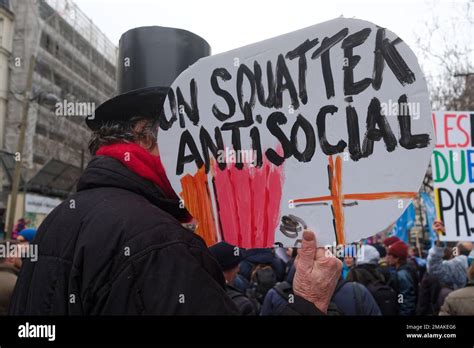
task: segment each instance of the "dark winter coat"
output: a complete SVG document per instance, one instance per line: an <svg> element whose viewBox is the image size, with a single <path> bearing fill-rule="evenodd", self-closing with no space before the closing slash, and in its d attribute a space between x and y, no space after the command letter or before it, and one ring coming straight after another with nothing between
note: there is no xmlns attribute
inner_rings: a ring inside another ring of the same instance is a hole
<svg viewBox="0 0 474 348"><path fill-rule="evenodd" d="M25 261L21 270L10 307L10 314L17 315L215 315L238 314L237 308L225 292L225 281L219 266L200 237L183 227L176 218L184 213L178 203L165 198L159 188L131 171L114 158L99 156L91 161L79 181L77 192L52 211L40 226L34 242L39 246L37 262Z"/></svg>

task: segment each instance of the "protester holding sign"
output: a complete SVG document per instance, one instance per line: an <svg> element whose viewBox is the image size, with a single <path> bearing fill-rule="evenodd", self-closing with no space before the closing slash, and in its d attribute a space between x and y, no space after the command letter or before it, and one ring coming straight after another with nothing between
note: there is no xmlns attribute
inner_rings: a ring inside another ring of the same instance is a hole
<svg viewBox="0 0 474 348"><path fill-rule="evenodd" d="M94 157L80 178L77 191L52 211L38 229L34 242L38 243L39 253L36 263L26 259L16 286L9 313L16 315L219 315L238 314L237 308L225 292L225 279L222 271L201 237L181 225L190 221L190 216L171 187L162 167L156 140L158 115L169 86L177 75L200 57L209 54L209 46L203 39L187 31L160 27L144 27L130 30L123 35L120 42L120 56L119 89L121 94L103 103L86 122L93 132L90 148ZM288 309L288 314L320 315L325 313L341 268L341 263L316 245L315 235L307 230L304 235L300 254L296 260L295 301Z"/></svg>
<svg viewBox="0 0 474 348"><path fill-rule="evenodd" d="M460 288L464 287L467 281L467 276L466 274L468 266L468 256L473 249L472 242L460 242L455 249L452 260L442 260L445 248L441 246L439 239L434 246L430 249L427 261L427 271L431 274L439 278L440 281L454 290ZM443 234L445 230L444 224L438 220L433 223L433 229Z"/></svg>

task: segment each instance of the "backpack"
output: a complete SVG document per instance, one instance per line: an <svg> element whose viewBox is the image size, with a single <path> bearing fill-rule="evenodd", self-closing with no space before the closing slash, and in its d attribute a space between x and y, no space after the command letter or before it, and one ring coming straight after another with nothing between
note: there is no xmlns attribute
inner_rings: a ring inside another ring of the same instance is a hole
<svg viewBox="0 0 474 348"><path fill-rule="evenodd" d="M262 304L266 294L270 289L274 287L277 282L277 278L275 272L271 266L262 264L258 264L254 269L251 276L251 282L250 287L247 291L247 296L256 300L261 304Z"/></svg>
<svg viewBox="0 0 474 348"><path fill-rule="evenodd" d="M378 305L382 315L398 315L398 298L397 291L392 287L382 282L385 278L379 270L375 269L371 272L367 269L363 267L356 267L351 271L353 280L366 286L369 291Z"/></svg>
<svg viewBox="0 0 474 348"><path fill-rule="evenodd" d="M255 315L259 312L260 308L252 301L248 299L245 295L236 289L230 286L227 286L226 294L228 295L237 307L242 315Z"/></svg>
<svg viewBox="0 0 474 348"><path fill-rule="evenodd" d="M392 315L398 315L398 300L397 292L391 287L381 282L376 282L367 285L367 288L374 298L383 316Z"/></svg>

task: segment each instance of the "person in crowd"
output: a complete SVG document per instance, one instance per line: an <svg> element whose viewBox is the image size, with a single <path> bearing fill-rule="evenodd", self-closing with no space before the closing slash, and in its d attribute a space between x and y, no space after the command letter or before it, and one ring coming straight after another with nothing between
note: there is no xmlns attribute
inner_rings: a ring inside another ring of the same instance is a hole
<svg viewBox="0 0 474 348"><path fill-rule="evenodd" d="M312 298L318 309L324 308L323 313L330 315L334 314L335 310L331 300L342 270L342 262L332 255L328 255L325 249L316 247L315 238L314 234L306 230L303 234L302 244L294 263L295 272L291 275L289 273L286 281L277 283L275 287L269 290L265 297L260 314L261 315L294 315L295 307L299 309L299 313L318 314L312 311L308 312L300 306L301 298ZM317 292L316 289L310 290L313 286L305 283L305 275L318 275L329 282L331 288L327 290L320 288ZM328 267L332 268L329 273Z"/></svg>
<svg viewBox="0 0 474 348"><path fill-rule="evenodd" d="M426 316L433 315L438 315L441 307L443 304L448 294L453 291L454 286L452 281L456 278L446 277L441 277L434 275L427 271L426 271L421 279L419 290L419 294L417 308L417 315L422 315ZM453 250L455 250L455 244L445 248L442 257L442 261L448 261L453 259Z"/></svg>
<svg viewBox="0 0 474 348"><path fill-rule="evenodd" d="M380 243L372 245L378 250L380 257L378 267L379 265L379 272L383 275L385 284L389 284L390 283L390 279L392 275L391 267L388 265L387 260L387 249L383 243Z"/></svg>
<svg viewBox="0 0 474 348"><path fill-rule="evenodd" d="M352 252L352 247L350 246L346 246L344 250L343 266L342 273L342 278L345 280L351 268L354 266L355 260L354 256L355 256Z"/></svg>
<svg viewBox="0 0 474 348"><path fill-rule="evenodd" d="M282 259L276 255L273 249L269 248L257 248L253 249L246 249L243 253L243 259L240 265L240 269L237 281L238 287L240 289L240 285L246 283L247 285L245 292L247 296L256 306L260 307L267 293L276 283L284 280L286 265Z"/></svg>
<svg viewBox="0 0 474 348"><path fill-rule="evenodd" d="M4 221L3 223L2 221L0 224L0 239L3 240L6 238L5 225Z"/></svg>
<svg viewBox="0 0 474 348"><path fill-rule="evenodd" d="M131 58L133 64L119 73L122 94L107 101L96 109L94 116L85 120L93 132L89 148L93 157L79 179L77 191L52 211L39 227L35 241L38 245L38 259L36 263L26 260L14 291L9 313L16 315L240 315L236 305L226 293L226 282L223 272L202 238L182 225L192 219L171 186L160 159L157 138L162 107L171 83L185 69L208 51L206 42L192 33L180 31L184 41L179 46L168 36L177 34L175 29L156 27L135 28L124 34L120 40L119 55ZM295 302L287 308L285 315L318 315L325 314L341 268L337 260L321 255L317 248L314 234L308 231L303 234L303 251L297 260L294 282ZM161 66L155 65L159 54Z"/></svg>
<svg viewBox="0 0 474 348"><path fill-rule="evenodd" d="M474 315L474 265L471 265L468 270L467 275L469 280L464 288L460 288L448 294L440 310L439 315L442 316L450 315L451 316L470 315Z"/></svg>
<svg viewBox="0 0 474 348"><path fill-rule="evenodd" d="M286 274L285 281L289 282L291 284L294 277L295 271L296 273L296 268L294 262L293 261L289 267Z"/></svg>
<svg viewBox="0 0 474 348"><path fill-rule="evenodd" d="M294 247L292 248L287 248L287 254L289 258L285 269L286 280L288 281L288 277L291 277L291 280L293 277L295 268L294 267L294 262L297 256L298 252L298 248Z"/></svg>
<svg viewBox="0 0 474 348"><path fill-rule="evenodd" d="M325 249L317 246L315 233L308 231L304 231L302 237L301 247L295 260L295 272L293 282L293 292L295 296L292 302L282 313L286 315L314 315L327 314L332 297L342 270L342 263Z"/></svg>
<svg viewBox="0 0 474 348"><path fill-rule="evenodd" d="M341 277L338 282L329 306L329 315L346 315L350 316L361 315L381 315L380 309L371 294L366 287L361 284L354 282L343 281L341 272ZM279 315L284 312L291 300L292 292L292 279L290 272L287 279L283 282L279 282L271 289L270 289L265 297L260 314L264 316L271 315Z"/></svg>
<svg viewBox="0 0 474 348"><path fill-rule="evenodd" d="M15 225L12 234L12 239L16 239L20 231L21 231L26 228L27 224L26 220L23 217L19 219Z"/></svg>
<svg viewBox="0 0 474 348"><path fill-rule="evenodd" d="M276 283L274 287L270 289L265 296L260 311L260 315L265 316L275 316L279 315L285 311L288 304L293 293L292 285L296 269L295 262L298 252L298 248L288 248L287 252L290 257L287 267L286 276L284 281Z"/></svg>
<svg viewBox="0 0 474 348"><path fill-rule="evenodd" d="M422 279L424 274L426 271L426 259L423 258L421 252L417 247L411 246L409 247L408 258L408 264L412 266L416 271L418 276L418 279Z"/></svg>
<svg viewBox="0 0 474 348"><path fill-rule="evenodd" d="M369 284L376 282L384 282L384 278L379 269L379 265L380 255L376 248L371 245L362 245L356 259L354 265L349 272L346 278L347 281L353 281L358 282L366 286Z"/></svg>
<svg viewBox="0 0 474 348"><path fill-rule="evenodd" d="M467 257L470 247L472 250L472 243L460 243L452 245L452 247L442 247L441 243L438 239L435 244L428 252L427 266L427 270L422 279L420 285L419 298L417 308L417 315L438 315L440 309L448 295L454 290L461 288L467 283L467 276L466 271L468 266ZM438 220L433 223L433 229L439 233L445 232L444 224Z"/></svg>
<svg viewBox="0 0 474 348"><path fill-rule="evenodd" d="M257 265L267 265L271 267L275 275L276 281L282 281L285 275L286 266L283 260L275 255L274 250L270 248L257 248L253 249L246 249L243 253L243 259L241 263L239 273L243 276L250 281L253 273Z"/></svg>
<svg viewBox="0 0 474 348"><path fill-rule="evenodd" d="M254 305L245 295L232 285L239 271L239 264L242 260L241 251L238 247L229 244L225 242L220 242L208 248L216 259L223 273L226 284L226 292L236 305L242 315L257 315L257 309Z"/></svg>
<svg viewBox="0 0 474 348"><path fill-rule="evenodd" d="M384 276L386 284L390 285L391 287L395 289L397 288L396 269L388 263L388 249L390 245L400 241L399 237L393 236L383 239L383 246L385 250L385 257L379 261L380 270Z"/></svg>
<svg viewBox="0 0 474 348"><path fill-rule="evenodd" d="M397 292L387 284L384 275L380 269L379 263L380 261L380 254L374 246L370 245L362 245L356 260L355 265L348 274L346 281L359 283L367 288L367 289L374 299L382 315L395 315L398 313Z"/></svg>
<svg viewBox="0 0 474 348"><path fill-rule="evenodd" d="M397 237L395 236L391 236L387 238L383 241L383 243L386 250L386 253L388 253L388 249L390 246L391 245L401 240Z"/></svg>
<svg viewBox="0 0 474 348"><path fill-rule="evenodd" d="M370 292L364 285L357 282L349 281L345 281L341 278L332 298L332 301L342 315L353 316L378 316L382 315L379 306Z"/></svg>
<svg viewBox="0 0 474 348"><path fill-rule="evenodd" d="M22 260L20 256L21 253L19 249L16 241L8 240L0 242L0 249L3 251L0 254L0 315L7 315L10 302L15 286L20 269L22 264Z"/></svg>
<svg viewBox="0 0 474 348"><path fill-rule="evenodd" d="M380 257L379 262L379 267L382 263L382 261L385 261L386 254L386 250L385 246L381 243L377 243L372 245L379 253Z"/></svg>
<svg viewBox="0 0 474 348"><path fill-rule="evenodd" d="M398 293L402 296L399 302L399 314L403 316L410 316L415 314L417 300L416 296L417 292L417 285L414 273L407 263L408 253L408 247L402 240L389 245L387 253L387 261L389 265L395 268L396 272L396 285Z"/></svg>
<svg viewBox="0 0 474 348"><path fill-rule="evenodd" d="M51 212L39 227L35 240L38 244L38 260L34 263L25 260L11 303L10 313L16 315L136 315L237 314L238 310L233 302L225 293L225 281L222 271L202 239L181 225L192 221L189 212L180 206L179 198L172 189L161 162L157 145L159 118L168 89L172 81L186 68L208 52L208 44L196 35L182 31L182 44L178 45L168 36L177 34L175 29L155 27L135 28L121 36L119 54L129 57L134 64L119 71L120 94L97 107L93 116L86 118L86 124L92 131L89 149L93 157L79 179L76 192ZM161 65L154 68L148 62L154 61L159 54ZM71 296L76 297L74 302L68 301ZM178 54L183 58L176 63Z"/></svg>
<svg viewBox="0 0 474 348"><path fill-rule="evenodd" d="M143 27L130 30L121 37L118 55L131 58L131 66L120 65L118 86L121 94L101 104L86 122L92 133L89 149L93 157L79 179L77 190L50 213L39 227L35 241L39 245L37 262L25 261L12 298L9 313L13 315L220 315L239 314L237 307L225 292L225 279L222 271L202 238L182 225L192 219L171 186L160 159L157 139L164 102L171 84L179 74L198 59L210 53L208 45L202 38L187 31L160 27ZM303 234L302 251L297 260L294 282L295 302L288 310L289 314L325 314L342 266L337 259L322 255L316 245L314 233L308 231ZM152 64L159 55L160 65ZM178 46L175 40L179 37L181 41Z"/></svg>
<svg viewBox="0 0 474 348"><path fill-rule="evenodd" d="M327 311L327 315L331 316L348 315L381 315L376 304L368 298L370 294L367 295L367 290L359 284L356 291L352 285L357 283L346 283L341 280L336 288L339 295L337 299L342 307L342 310L335 301L336 290L330 302ZM271 289L268 292L261 307L260 316L276 316L281 315L286 312L288 307L294 299L294 295L291 283L287 279L283 282L279 282ZM352 296L353 304L347 297ZM360 294L355 292L360 288ZM358 301L356 305L356 300Z"/></svg>
<svg viewBox="0 0 474 348"><path fill-rule="evenodd" d="M434 246L430 249L427 260L427 271L432 275L437 277L444 284L452 286L453 291L466 286L467 280L468 256L473 248L471 242L459 242L454 250L452 248L452 258L447 260L443 260L443 256L447 248L442 247L439 237ZM445 229L443 222L438 220L433 223L433 230L443 232Z"/></svg>
<svg viewBox="0 0 474 348"><path fill-rule="evenodd" d="M416 315L427 316L438 315L440 308L443 303L445 298L453 289L448 286L440 282L437 276L432 276L429 272L425 272L419 286L419 290L417 306Z"/></svg>
<svg viewBox="0 0 474 348"><path fill-rule="evenodd" d="M32 243L37 231L37 229L33 228L26 228L19 232L17 237L16 240L20 243Z"/></svg>
<svg viewBox="0 0 474 348"><path fill-rule="evenodd" d="M293 294L292 287L292 283L286 280L282 282L279 282L272 288L267 292L260 310L260 315L265 316L277 316L284 312L291 301L291 297Z"/></svg>

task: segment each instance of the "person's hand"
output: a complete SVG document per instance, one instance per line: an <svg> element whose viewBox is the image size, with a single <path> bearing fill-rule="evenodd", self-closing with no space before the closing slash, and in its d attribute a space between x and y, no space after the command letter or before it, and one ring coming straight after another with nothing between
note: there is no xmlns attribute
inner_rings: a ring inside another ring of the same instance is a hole
<svg viewBox="0 0 474 348"><path fill-rule="evenodd" d="M299 296L312 303L321 311L326 313L328 306L333 294L342 270L342 262L330 254L329 251L322 248L317 248L316 239L315 234L311 231L304 231L303 235L302 246L298 253L295 262L296 271L293 283L293 291L295 295Z"/></svg>
<svg viewBox="0 0 474 348"><path fill-rule="evenodd" d="M444 233L445 231L445 227L443 221L439 220L435 220L432 226L435 231L439 233L441 232Z"/></svg>
<svg viewBox="0 0 474 348"><path fill-rule="evenodd" d="M440 235L445 232L445 228L444 223L440 220L435 220L432 226L433 230L437 233L437 239L435 244L438 246L442 245L441 244L440 239Z"/></svg>

